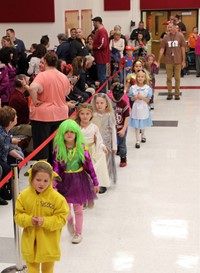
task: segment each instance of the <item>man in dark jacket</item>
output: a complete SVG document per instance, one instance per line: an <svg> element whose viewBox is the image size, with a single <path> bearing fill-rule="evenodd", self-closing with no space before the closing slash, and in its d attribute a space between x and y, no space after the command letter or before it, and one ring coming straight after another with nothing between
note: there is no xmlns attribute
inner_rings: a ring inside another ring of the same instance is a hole
<svg viewBox="0 0 200 273"><path fill-rule="evenodd" d="M82 29L78 28L76 31L76 39L72 40L70 44L70 56L71 62L75 57L80 56L85 56L89 54L88 49L86 46L86 42L83 36L83 34Z"/></svg>
<svg viewBox="0 0 200 273"><path fill-rule="evenodd" d="M137 29L134 29L131 34L130 37L131 40L135 40L137 38L138 34L138 33L142 33L145 40L148 41L150 40L150 35L148 30L144 28L144 22L142 21L140 21Z"/></svg>

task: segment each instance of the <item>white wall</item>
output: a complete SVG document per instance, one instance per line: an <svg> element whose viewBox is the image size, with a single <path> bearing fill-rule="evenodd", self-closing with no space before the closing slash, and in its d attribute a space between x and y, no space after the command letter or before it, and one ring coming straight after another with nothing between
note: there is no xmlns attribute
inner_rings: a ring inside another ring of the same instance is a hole
<svg viewBox="0 0 200 273"><path fill-rule="evenodd" d="M0 37L4 36L6 28L12 28L15 30L16 36L24 41L27 49L29 49L32 43L38 43L42 35L48 35L50 38L51 48L58 44L57 38L57 34L65 31L65 24L64 11L69 10L92 9L93 17L97 16L101 16L105 27L108 31L113 29L114 25L118 24L122 26L122 34L130 34L130 22L131 20L135 21L137 26L140 19L139 0L131 0L131 11L104 11L104 0L67 0L55 0L55 23L8 23L0 24ZM34 7L30 7L30 12L34 12Z"/></svg>

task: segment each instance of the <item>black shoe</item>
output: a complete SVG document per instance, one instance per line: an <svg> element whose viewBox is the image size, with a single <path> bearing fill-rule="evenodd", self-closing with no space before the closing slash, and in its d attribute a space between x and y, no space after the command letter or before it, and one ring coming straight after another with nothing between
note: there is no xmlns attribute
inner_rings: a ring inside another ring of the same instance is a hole
<svg viewBox="0 0 200 273"><path fill-rule="evenodd" d="M176 95L178 96L175 96L175 100L180 100L180 96Z"/></svg>
<svg viewBox="0 0 200 273"><path fill-rule="evenodd" d="M196 77L200 77L200 75L196 75Z"/></svg>
<svg viewBox="0 0 200 273"><path fill-rule="evenodd" d="M135 148L139 149L140 147L140 143L136 143L135 146Z"/></svg>
<svg viewBox="0 0 200 273"><path fill-rule="evenodd" d="M170 93L167 97L167 100L172 100L172 98L173 98L171 94Z"/></svg>
<svg viewBox="0 0 200 273"><path fill-rule="evenodd" d="M106 192L107 190L107 188L105 187L100 187L99 192L99 194L102 194Z"/></svg>
<svg viewBox="0 0 200 273"><path fill-rule="evenodd" d="M141 140L142 143L145 143L146 142L146 138L143 137Z"/></svg>
<svg viewBox="0 0 200 273"><path fill-rule="evenodd" d="M0 196L0 205L8 205L8 202L2 198Z"/></svg>

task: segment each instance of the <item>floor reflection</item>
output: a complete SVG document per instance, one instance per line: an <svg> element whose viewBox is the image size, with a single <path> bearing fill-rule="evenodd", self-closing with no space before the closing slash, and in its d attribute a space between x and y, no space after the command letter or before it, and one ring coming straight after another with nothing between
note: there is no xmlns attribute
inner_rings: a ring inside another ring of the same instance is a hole
<svg viewBox="0 0 200 273"><path fill-rule="evenodd" d="M124 252L117 252L116 255L117 256L113 258L113 267L114 271L119 272L133 272L134 261L134 257L128 253Z"/></svg>
<svg viewBox="0 0 200 273"><path fill-rule="evenodd" d="M188 226L187 221L178 219L158 219L153 221L152 220L151 226L152 232L154 236L159 237L173 238L182 239L186 239L188 236Z"/></svg>

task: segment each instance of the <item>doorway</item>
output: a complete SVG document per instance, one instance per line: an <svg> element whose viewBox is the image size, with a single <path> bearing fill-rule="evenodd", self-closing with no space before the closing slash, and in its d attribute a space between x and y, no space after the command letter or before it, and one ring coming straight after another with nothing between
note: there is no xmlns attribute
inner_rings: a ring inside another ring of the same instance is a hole
<svg viewBox="0 0 200 273"><path fill-rule="evenodd" d="M75 10L65 11L65 30L66 34L70 35L70 29L73 28L81 28L83 31L84 37L87 38L87 36L91 33L92 29L92 20L91 22L92 16L92 10L88 9L83 9L85 10Z"/></svg>
<svg viewBox="0 0 200 273"><path fill-rule="evenodd" d="M150 49L152 54L153 53L156 57L157 60L160 48L160 39L161 35L165 32L167 24L168 19L169 20L170 16L175 16L176 14L180 15L181 20L186 26L186 32L185 37L186 41L188 40L188 36L192 31L193 27L198 25L198 11L196 10L176 10L166 11L162 10L164 11L148 11L146 12L142 11L142 15L143 21L146 21L146 28L150 30L151 36L151 45ZM161 64L164 64L164 57L162 57L161 62Z"/></svg>

